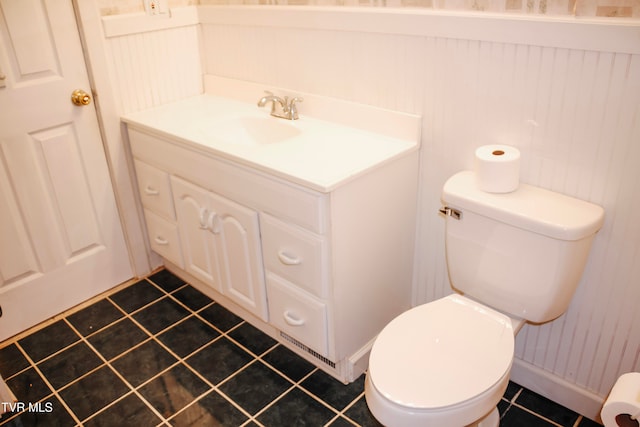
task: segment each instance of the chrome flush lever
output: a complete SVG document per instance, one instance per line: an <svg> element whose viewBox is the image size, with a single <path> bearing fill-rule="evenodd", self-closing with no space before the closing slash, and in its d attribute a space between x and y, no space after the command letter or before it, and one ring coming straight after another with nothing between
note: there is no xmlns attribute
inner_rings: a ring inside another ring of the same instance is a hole
<svg viewBox="0 0 640 427"><path fill-rule="evenodd" d="M438 211L441 213L446 216L450 216L459 221L462 217L462 212L454 208L448 207L449 206L444 206Z"/></svg>

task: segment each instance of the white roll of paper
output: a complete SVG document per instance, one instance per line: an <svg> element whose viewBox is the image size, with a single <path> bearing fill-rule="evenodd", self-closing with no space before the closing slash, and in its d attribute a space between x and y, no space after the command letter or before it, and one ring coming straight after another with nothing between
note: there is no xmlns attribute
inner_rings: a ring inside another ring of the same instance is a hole
<svg viewBox="0 0 640 427"><path fill-rule="evenodd" d="M518 149L512 146L500 145L485 145L476 149L475 154L475 171L479 188L483 191L491 193L508 193L517 190L519 185L520 165L520 153Z"/></svg>
<svg viewBox="0 0 640 427"><path fill-rule="evenodd" d="M601 413L601 417L605 427L620 427L637 426L640 415L640 373L635 372L625 374L621 375L613 387L611 392L604 404Z"/></svg>

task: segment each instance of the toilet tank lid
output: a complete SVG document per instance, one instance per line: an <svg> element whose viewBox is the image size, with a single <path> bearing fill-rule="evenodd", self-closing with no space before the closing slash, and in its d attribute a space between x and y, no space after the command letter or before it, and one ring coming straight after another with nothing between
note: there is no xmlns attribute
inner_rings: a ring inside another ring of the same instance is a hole
<svg viewBox="0 0 640 427"><path fill-rule="evenodd" d="M476 174L471 171L464 171L456 174L447 180L444 186L442 196L443 201L447 206L461 210L464 214L466 210L524 229L558 239L572 241L587 237L595 233L601 228L604 218L604 209L598 205L538 187L521 183L516 191L509 193L490 193L480 190L476 182Z"/></svg>

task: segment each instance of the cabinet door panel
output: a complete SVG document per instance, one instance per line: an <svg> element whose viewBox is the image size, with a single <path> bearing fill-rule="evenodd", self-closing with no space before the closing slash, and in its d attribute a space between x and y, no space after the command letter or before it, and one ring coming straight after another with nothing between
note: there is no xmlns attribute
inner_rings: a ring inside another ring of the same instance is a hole
<svg viewBox="0 0 640 427"><path fill-rule="evenodd" d="M207 221L211 213L210 204L210 192L178 178L171 176L171 183L183 255L185 270L221 292L221 284L217 258L216 247L213 240L214 236L207 227Z"/></svg>
<svg viewBox="0 0 640 427"><path fill-rule="evenodd" d="M211 206L214 217L209 221L210 226L215 235L216 247L218 252L222 282L223 293L240 305L266 321L268 319L266 303L266 297L260 240L258 213L223 197L211 193Z"/></svg>

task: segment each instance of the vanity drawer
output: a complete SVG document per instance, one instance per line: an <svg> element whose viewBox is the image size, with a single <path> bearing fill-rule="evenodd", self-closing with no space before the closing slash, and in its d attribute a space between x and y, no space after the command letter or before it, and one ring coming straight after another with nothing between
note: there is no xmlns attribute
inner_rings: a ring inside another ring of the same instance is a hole
<svg viewBox="0 0 640 427"><path fill-rule="evenodd" d="M166 220L148 209L144 209L144 211L149 238L151 249L163 257L180 267L184 269L184 266L177 225Z"/></svg>
<svg viewBox="0 0 640 427"><path fill-rule="evenodd" d="M307 231L298 227L283 222L267 214L261 214L261 229L263 252L263 257L266 269L279 275L319 297L327 297L327 279L329 270L326 238Z"/></svg>
<svg viewBox="0 0 640 427"><path fill-rule="evenodd" d="M267 290L270 322L277 328L294 338L325 357L329 357L328 350L327 327L327 307L325 303L311 296L285 280L271 273L267 273Z"/></svg>
<svg viewBox="0 0 640 427"><path fill-rule="evenodd" d="M136 159L134 161L136 172L139 192L143 206L152 211L169 219L175 220L175 212L170 187L169 174L145 163Z"/></svg>

